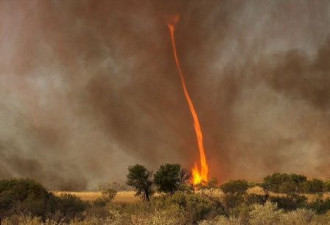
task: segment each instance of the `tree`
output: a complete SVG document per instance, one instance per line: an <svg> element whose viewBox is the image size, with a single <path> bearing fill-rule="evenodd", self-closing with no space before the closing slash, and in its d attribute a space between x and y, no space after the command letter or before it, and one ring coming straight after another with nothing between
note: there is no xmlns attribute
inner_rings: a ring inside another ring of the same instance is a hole
<svg viewBox="0 0 330 225"><path fill-rule="evenodd" d="M126 180L127 185L134 187L136 190L136 196L141 196L144 200L149 201L152 194L153 194L151 176L152 178L152 172L147 170L144 166L137 164L136 165L128 167L127 182Z"/></svg>
<svg viewBox="0 0 330 225"><path fill-rule="evenodd" d="M176 191L179 190L180 186L184 184L190 179L191 175L189 171L183 168L178 164L162 164L154 176L154 181L157 186L158 191L172 194Z"/></svg>
<svg viewBox="0 0 330 225"><path fill-rule="evenodd" d="M182 168L180 171L180 185L182 185L186 184L191 180L192 176L191 171L185 168Z"/></svg>

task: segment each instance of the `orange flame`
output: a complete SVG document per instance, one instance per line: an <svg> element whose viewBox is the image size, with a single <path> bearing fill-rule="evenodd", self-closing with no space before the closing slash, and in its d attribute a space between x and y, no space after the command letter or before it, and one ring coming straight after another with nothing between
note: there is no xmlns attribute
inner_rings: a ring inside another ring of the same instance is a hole
<svg viewBox="0 0 330 225"><path fill-rule="evenodd" d="M176 64L176 65L181 81L185 97L192 115L194 123L194 127L197 139L200 157L200 171L199 169L196 162L195 163L194 167L192 170L192 183L195 185L208 180L208 166L206 158L205 153L203 142L203 137L201 128L198 117L191 99L188 92L181 67L179 61L177 54L175 40L174 36L175 24L178 21L179 17L177 16L172 18L171 22L166 25L168 26L170 33L174 57Z"/></svg>

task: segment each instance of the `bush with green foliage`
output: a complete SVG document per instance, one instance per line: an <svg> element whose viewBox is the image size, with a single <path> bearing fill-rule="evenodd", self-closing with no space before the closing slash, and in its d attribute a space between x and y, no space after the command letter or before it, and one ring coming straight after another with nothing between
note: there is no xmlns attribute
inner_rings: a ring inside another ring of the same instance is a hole
<svg viewBox="0 0 330 225"><path fill-rule="evenodd" d="M315 179L309 180L308 181L306 177L302 175L281 173L275 173L273 174L265 177L263 182L261 186L263 187L265 191L272 191L278 193L298 193L296 192L305 193L320 193L327 190L327 184L321 180L319 179Z"/></svg>
<svg viewBox="0 0 330 225"><path fill-rule="evenodd" d="M319 214L323 214L329 211L330 209L330 198L324 199L319 198L314 201L309 203L306 207L314 211Z"/></svg>
<svg viewBox="0 0 330 225"><path fill-rule="evenodd" d="M182 225L186 224L213 225L325 225L329 224L330 218L330 213L319 215L315 214L313 211L304 209L298 209L294 211L286 212L277 208L275 204L266 203L265 205L257 205L247 208L246 214L240 214L237 216L229 216L220 215L210 216L205 219L192 223L186 218L183 210L176 205L170 205L164 208L153 208L151 207L145 208L138 206L136 210L139 211L129 215L116 212L114 217L110 216L105 218L91 217L86 217L83 219L73 219L67 223L57 222L53 220L48 220L44 221L40 218L26 215L21 215L9 217L2 221L2 225L65 225L100 225L111 224L115 225L126 224L151 225ZM148 201L141 204L144 205L148 205Z"/></svg>
<svg viewBox="0 0 330 225"><path fill-rule="evenodd" d="M190 193L176 192L172 195L168 196L161 196L155 199L155 204L161 204L163 208L173 204L183 209L184 214L187 220L188 224L194 224L204 219L218 215L227 215L223 206L219 199L212 197L196 193Z"/></svg>
<svg viewBox="0 0 330 225"><path fill-rule="evenodd" d="M247 181L243 180L232 180L228 182L221 185L220 188L225 194L242 194L246 193L247 190L249 186Z"/></svg>
<svg viewBox="0 0 330 225"><path fill-rule="evenodd" d="M151 180L152 176L152 172L147 170L144 166L137 164L133 166L129 166L128 171L127 178L127 182L126 180L127 185L132 186L136 191L136 196L141 196L144 200L149 201L151 196L154 192L152 188L153 181Z"/></svg>
<svg viewBox="0 0 330 225"><path fill-rule="evenodd" d="M191 176L189 171L188 170L183 168L178 164L163 164L154 175L154 182L156 185L159 192L169 193L172 194L180 189L180 187L188 182Z"/></svg>
<svg viewBox="0 0 330 225"><path fill-rule="evenodd" d="M307 202L307 198L305 196L292 193L286 196L272 196L269 198L271 202L276 203L279 208L286 210L294 210L298 208L301 208L306 207Z"/></svg>
<svg viewBox="0 0 330 225"><path fill-rule="evenodd" d="M207 193L203 191L207 186L197 191L190 190L180 191L186 185L180 185L179 191L171 189L167 189L171 195L157 195L149 201L140 201L133 203L118 203L108 204L114 197L117 191L110 185L103 187L102 196L105 200L99 204L96 200L93 205L83 201L77 197L68 194L57 197L50 193L41 185L31 179L16 179L0 181L0 225L36 225L42 223L46 225L65 224L79 225L124 224L161 224L165 225L182 224L240 224L253 225L276 224L280 225L289 224L301 225L306 224L329 224L330 218L330 198L324 199L320 192L316 200L308 202L306 197L298 193L307 191L317 193L321 190L327 190L327 183L316 179L308 180L298 175L273 174L264 181L267 188L289 193L284 195L269 193L264 194L247 194L248 182L240 180L231 181L221 186L224 194L220 196ZM127 182L136 188L141 187L141 195L142 197L146 185L152 191L151 172L140 165L130 166ZM163 176L171 176L178 173L166 173L175 167L167 166L171 169L164 169ZM217 188L216 182L211 181L209 185L211 189ZM301 190L308 186L308 190ZM293 188L297 191L292 192Z"/></svg>
<svg viewBox="0 0 330 225"><path fill-rule="evenodd" d="M117 191L114 186L114 185L117 186L117 183L110 183L112 184L108 184L100 186L99 189L101 192L101 197L97 198L94 202L94 205L99 206L105 206L111 202L115 197L117 193Z"/></svg>
<svg viewBox="0 0 330 225"><path fill-rule="evenodd" d="M222 202L226 210L227 214L230 214L234 209L238 207L242 204L244 199L243 195L239 194L235 194L227 193L229 194L225 194L222 198Z"/></svg>
<svg viewBox="0 0 330 225"><path fill-rule="evenodd" d="M280 216L282 215L283 211L278 209L276 205L269 202L267 202L263 205L255 205L253 210L249 213L250 219L250 224L253 225L272 225L279 224L280 222Z"/></svg>
<svg viewBox="0 0 330 225"><path fill-rule="evenodd" d="M301 185L301 192L306 193L320 193L324 191L325 187L324 187L325 185L322 180L317 179L313 179L305 182Z"/></svg>
<svg viewBox="0 0 330 225"><path fill-rule="evenodd" d="M330 181L329 180L325 182L324 183L324 191L326 192L330 192Z"/></svg>
<svg viewBox="0 0 330 225"><path fill-rule="evenodd" d="M54 211L55 201L56 203L57 198L50 193L40 184L31 179L12 179L8 180L0 180L0 207L1 209L0 214L0 218L1 218L7 215L16 214L30 214L36 216L45 217L49 213Z"/></svg>
<svg viewBox="0 0 330 225"><path fill-rule="evenodd" d="M308 179L306 177L302 175L281 173L274 173L274 174L266 176L262 185L263 188L267 191L271 191L281 193L289 193L296 192L299 190L301 185L305 183Z"/></svg>
<svg viewBox="0 0 330 225"><path fill-rule="evenodd" d="M58 217L69 219L82 215L82 213L88 206L87 204L76 197L71 195L64 195L60 197L55 197L52 193L47 191L42 185L31 179L12 179L8 180L0 180L0 219L9 216L21 214L41 217L42 219Z"/></svg>
<svg viewBox="0 0 330 225"><path fill-rule="evenodd" d="M58 206L57 204L57 208L61 213L63 218L73 218L80 217L83 215L82 214L88 206L88 203L83 201L79 198L76 196L69 194L63 194L59 199Z"/></svg>
<svg viewBox="0 0 330 225"><path fill-rule="evenodd" d="M201 182L201 183L194 186L195 189L198 190L202 191L202 192L211 194L211 195L213 194L215 190L217 190L219 186L218 185L218 180L214 177L212 177L209 181L205 182Z"/></svg>
<svg viewBox="0 0 330 225"><path fill-rule="evenodd" d="M253 194L253 193L251 194L246 194L244 197L244 203L248 205L258 204L263 205L266 201L267 200L265 196L263 195L257 194Z"/></svg>

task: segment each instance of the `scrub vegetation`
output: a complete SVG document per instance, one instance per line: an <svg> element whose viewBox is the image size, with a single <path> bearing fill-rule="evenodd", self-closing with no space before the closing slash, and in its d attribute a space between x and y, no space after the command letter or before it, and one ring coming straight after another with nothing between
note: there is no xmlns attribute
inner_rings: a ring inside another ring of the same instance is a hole
<svg viewBox="0 0 330 225"><path fill-rule="evenodd" d="M112 184L102 186L96 194L86 199L80 198L78 193L51 192L37 182L31 179L9 179L0 181L0 211L1 225L32 225L43 224L47 225L64 224L80 225L127 224L157 224L161 225L180 224L225 225L239 224L243 225L292 224L330 224L330 216L329 181L314 179L308 179L304 176L295 174L285 174L275 173L264 178L263 182L253 183L243 180L231 180L219 185L215 178L197 186L190 185L189 172L177 164L163 164L154 174L143 166L138 164L129 167L126 183L135 189L135 196L129 191L125 192L118 190L119 185ZM130 193L126 196L122 193Z"/></svg>

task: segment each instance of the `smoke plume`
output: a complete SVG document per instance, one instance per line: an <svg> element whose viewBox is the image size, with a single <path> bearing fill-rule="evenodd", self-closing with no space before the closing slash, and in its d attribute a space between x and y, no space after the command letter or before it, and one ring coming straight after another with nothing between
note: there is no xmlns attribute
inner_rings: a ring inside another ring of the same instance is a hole
<svg viewBox="0 0 330 225"><path fill-rule="evenodd" d="M180 20L176 26L177 50L190 94L198 113L204 136L205 147L210 167L210 176L218 177L222 181L231 178L261 179L265 175L276 171L301 173L308 176L329 177L330 145L330 39L328 26L330 22L330 2L326 0L312 1L258 0L254 1L224 0L215 1L185 0L178 1L92 0L68 1L60 0L0 1L0 177L33 177L53 189L78 190L95 188L99 183L111 180L124 181L129 164L140 163L155 171L162 162L177 162L190 169L198 158L198 151L191 116L180 85L172 55L171 42L166 22L171 15L180 14Z"/></svg>

